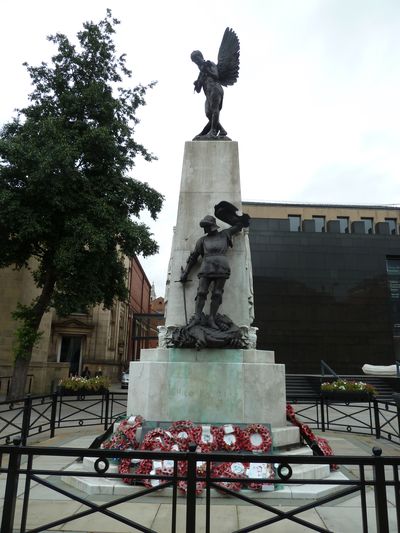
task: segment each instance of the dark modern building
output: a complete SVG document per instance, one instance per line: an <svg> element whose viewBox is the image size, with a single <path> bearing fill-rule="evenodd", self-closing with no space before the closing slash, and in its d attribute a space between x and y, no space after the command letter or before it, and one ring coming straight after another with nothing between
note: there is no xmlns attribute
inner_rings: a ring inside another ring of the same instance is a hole
<svg viewBox="0 0 400 533"><path fill-rule="evenodd" d="M400 240L399 231L400 209L386 206L355 206L257 203L243 202L243 210L251 215L250 242L252 254L256 318L255 325L259 328L258 349L274 349L277 362L285 363L288 373L320 373L320 360L326 361L336 372L360 374L363 363L392 365L396 358L400 359Z"/></svg>

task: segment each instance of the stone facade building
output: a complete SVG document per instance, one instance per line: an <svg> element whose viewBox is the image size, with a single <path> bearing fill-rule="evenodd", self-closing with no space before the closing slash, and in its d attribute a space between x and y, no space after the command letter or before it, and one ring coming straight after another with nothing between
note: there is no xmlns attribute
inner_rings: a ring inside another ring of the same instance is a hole
<svg viewBox="0 0 400 533"><path fill-rule="evenodd" d="M118 380L122 369L127 367L132 356L133 348L132 338L133 314L150 312L150 284L137 258L130 259L126 258L127 278L129 297L129 302L115 301L112 309L108 310L99 305L92 308L86 313L77 312L66 317L59 317L53 308L43 317L40 328L43 333L38 345L34 349L29 371L32 385L31 391L35 393L50 392L62 377L72 374L80 374L86 366L93 376L100 371L114 381ZM0 270L0 290L2 294L0 301L0 394L4 393L7 378L12 375L12 345L17 324L12 318L11 314L17 303L29 304L38 293L28 269L15 270L10 268Z"/></svg>

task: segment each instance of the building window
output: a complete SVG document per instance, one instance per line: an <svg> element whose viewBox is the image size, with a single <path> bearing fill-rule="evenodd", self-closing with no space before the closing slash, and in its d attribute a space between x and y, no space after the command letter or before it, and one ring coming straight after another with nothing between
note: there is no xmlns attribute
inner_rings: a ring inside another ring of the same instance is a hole
<svg viewBox="0 0 400 533"><path fill-rule="evenodd" d="M395 218L385 218L385 222L387 222L389 226L390 235L391 234L396 235L397 233L397 219Z"/></svg>
<svg viewBox="0 0 400 533"><path fill-rule="evenodd" d="M315 220L315 231L318 232L325 232L325 216L312 216L313 220Z"/></svg>
<svg viewBox="0 0 400 533"><path fill-rule="evenodd" d="M290 226L290 231L296 232L301 231L301 216L299 215L288 215L289 222Z"/></svg>
<svg viewBox="0 0 400 533"><path fill-rule="evenodd" d="M339 216L338 215L337 220L339 220L340 228L340 233L349 233L349 217Z"/></svg>
<svg viewBox="0 0 400 533"><path fill-rule="evenodd" d="M361 217L361 220L364 221L365 225L366 233L371 234L373 233L373 223L374 219L369 217Z"/></svg>

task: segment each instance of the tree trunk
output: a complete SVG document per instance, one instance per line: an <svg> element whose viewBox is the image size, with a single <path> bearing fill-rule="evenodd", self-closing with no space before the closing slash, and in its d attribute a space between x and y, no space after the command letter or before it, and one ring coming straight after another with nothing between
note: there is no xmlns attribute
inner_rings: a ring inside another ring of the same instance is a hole
<svg viewBox="0 0 400 533"><path fill-rule="evenodd" d="M20 358L15 360L13 370L13 374L11 380L10 387L7 396L7 400L14 401L24 398L25 394L25 389L29 366L30 360Z"/></svg>
<svg viewBox="0 0 400 533"><path fill-rule="evenodd" d="M7 400L14 401L24 397L25 393L25 389L29 366L32 357L32 353L34 346L34 342L27 350L23 357L16 358L14 362L13 373L11 380L10 387L7 396ZM32 312L29 323L35 331L38 331L43 315L49 308L55 284L55 278L54 273L49 269L46 274L45 281L42 291L39 297L32 307Z"/></svg>

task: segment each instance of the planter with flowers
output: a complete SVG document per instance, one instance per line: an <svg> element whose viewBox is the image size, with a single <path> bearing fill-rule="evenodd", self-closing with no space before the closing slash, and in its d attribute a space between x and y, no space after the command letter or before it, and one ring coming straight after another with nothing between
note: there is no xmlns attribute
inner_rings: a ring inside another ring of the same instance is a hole
<svg viewBox="0 0 400 533"><path fill-rule="evenodd" d="M58 391L60 395L66 395L70 396L75 395L80 396L104 394L109 389L110 383L108 378L101 376L89 378L74 376L66 378L61 379L58 385Z"/></svg>
<svg viewBox="0 0 400 533"><path fill-rule="evenodd" d="M370 401L375 396L377 391L373 385L360 381L342 379L338 379L334 381L321 383L321 394L322 398L332 401L338 401L347 403L350 402L363 402Z"/></svg>

